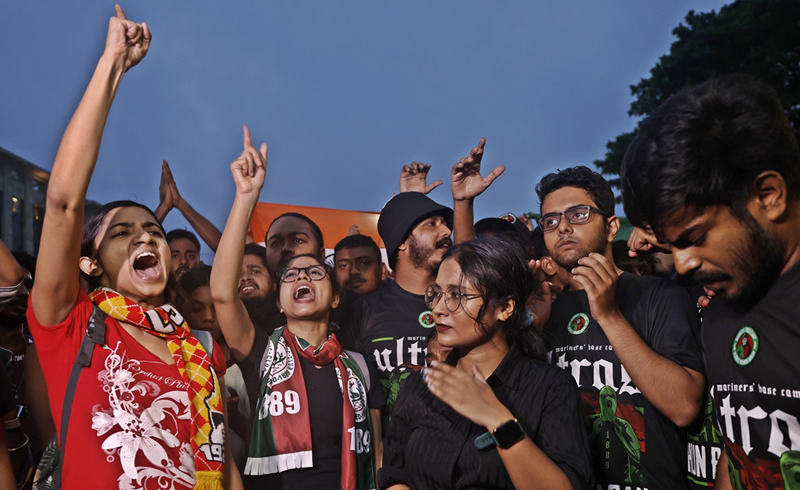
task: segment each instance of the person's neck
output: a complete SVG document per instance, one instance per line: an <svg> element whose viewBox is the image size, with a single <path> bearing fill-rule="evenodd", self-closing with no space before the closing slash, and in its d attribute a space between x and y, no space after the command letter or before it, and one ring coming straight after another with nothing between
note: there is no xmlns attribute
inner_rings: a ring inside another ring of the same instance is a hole
<svg viewBox="0 0 800 490"><path fill-rule="evenodd" d="M785 262L781 274L785 273L800 261L800 234L796 232L800 227L800 199L796 202L789 204L789 219L779 225L778 232L785 241L786 253Z"/></svg>
<svg viewBox="0 0 800 490"><path fill-rule="evenodd" d="M613 256L612 248L609 242L603 254L603 255L614 269L618 276L624 272L616 266ZM574 278L574 274L567 270L570 279L569 286L570 291L584 290L583 286L577 281Z"/></svg>
<svg viewBox="0 0 800 490"><path fill-rule="evenodd" d="M309 320L287 319L287 327L290 332L297 336L316 348L324 344L328 337L329 327L329 323L327 318L323 319Z"/></svg>
<svg viewBox="0 0 800 490"><path fill-rule="evenodd" d="M416 268L409 264L398 263L395 271L395 282L404 290L414 294L421 295L425 294L425 290L436 281L436 272L423 269Z"/></svg>
<svg viewBox="0 0 800 490"><path fill-rule="evenodd" d="M463 370L472 375L472 365L475 363L486 380L494 372L508 352L509 346L504 332L498 330L498 333L486 342L480 345L473 347L460 349L461 356L458 362L458 368Z"/></svg>

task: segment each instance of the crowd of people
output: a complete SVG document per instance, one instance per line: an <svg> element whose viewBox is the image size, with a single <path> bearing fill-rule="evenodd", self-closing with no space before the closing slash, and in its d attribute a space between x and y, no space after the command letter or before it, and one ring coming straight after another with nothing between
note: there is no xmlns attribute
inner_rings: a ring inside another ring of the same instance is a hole
<svg viewBox="0 0 800 490"><path fill-rule="evenodd" d="M133 23L119 6L110 20L105 49L83 97L65 131L52 169L38 257L12 252L0 244L0 398L0 484L1 488L238 489L432 489L436 488L549 489L800 489L800 368L794 357L800 350L800 155L794 133L772 88L747 75L718 77L673 95L643 122L626 155L620 177L625 213L636 227L627 242L617 240L620 224L611 187L602 175L580 165L543 176L536 186L541 214L535 221L511 214L474 221L473 202L505 171L501 166L482 176L483 140L451 168L452 209L426 196L442 182L426 183L430 166L415 162L401 169L400 190L382 208L377 226L389 263L373 239L354 230L338 241L330 258L318 223L299 213L277 216L263 237L249 237L249 225L267 175L267 144L254 145L245 125L242 152L230 165L236 194L222 233L184 200L165 160L157 210L132 201L114 201L85 218L84 204L111 104L126 72L145 57L152 38L146 23ZM173 208L182 213L194 229L165 231L161 223ZM199 235L215 254L212 266L201 264Z"/></svg>

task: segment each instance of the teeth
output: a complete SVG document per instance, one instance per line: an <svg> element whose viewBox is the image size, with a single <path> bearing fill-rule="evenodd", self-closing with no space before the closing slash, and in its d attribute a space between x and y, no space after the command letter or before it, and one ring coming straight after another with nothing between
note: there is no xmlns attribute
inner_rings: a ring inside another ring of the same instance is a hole
<svg viewBox="0 0 800 490"><path fill-rule="evenodd" d="M155 258L155 255L151 252L143 252L136 257L136 259L139 259L145 257L150 256Z"/></svg>
<svg viewBox="0 0 800 490"><path fill-rule="evenodd" d="M298 288L297 288L294 293L294 299L298 299L302 296L306 295L307 294L311 294L312 292L310 288L306 286L302 286Z"/></svg>

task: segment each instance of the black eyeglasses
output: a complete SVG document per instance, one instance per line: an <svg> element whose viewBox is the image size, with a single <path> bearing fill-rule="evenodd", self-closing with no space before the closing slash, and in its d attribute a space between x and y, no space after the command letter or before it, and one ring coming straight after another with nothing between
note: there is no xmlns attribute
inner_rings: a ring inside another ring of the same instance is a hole
<svg viewBox="0 0 800 490"><path fill-rule="evenodd" d="M323 265L310 265L310 266L301 268L293 267L281 269L279 272L279 277L281 281L285 283L296 282L299 278L302 271L311 281L318 281L324 279L327 275L327 270Z"/></svg>
<svg viewBox="0 0 800 490"><path fill-rule="evenodd" d="M595 207L588 205L578 205L559 213L549 213L540 217L537 221L539 225L545 233L555 230L560 224L561 216L566 217L568 223L574 225L583 224L589 221L593 212L607 217L607 214Z"/></svg>
<svg viewBox="0 0 800 490"><path fill-rule="evenodd" d="M462 301L484 296L476 293L462 293L458 287L452 286L445 291L434 285L430 285L425 292L425 300L426 304L432 311L444 295L445 308L452 313L456 311L462 305Z"/></svg>

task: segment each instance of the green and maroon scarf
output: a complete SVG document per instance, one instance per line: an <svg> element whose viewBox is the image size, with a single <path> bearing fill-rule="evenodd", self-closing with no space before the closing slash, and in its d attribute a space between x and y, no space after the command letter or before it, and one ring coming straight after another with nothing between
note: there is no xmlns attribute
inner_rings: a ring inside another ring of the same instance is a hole
<svg viewBox="0 0 800 490"><path fill-rule="evenodd" d="M369 490L375 488L374 479L371 424L362 372L356 360L348 356L332 332L324 344L317 349L293 334L285 326L274 331L269 340L263 369L261 385L244 473L248 475L267 475L294 469L313 467L312 454L312 442L306 386L298 355L317 365L325 365L333 362L343 395L341 490Z"/></svg>

